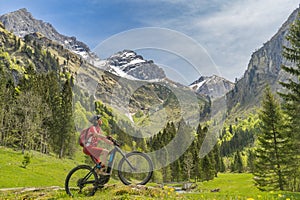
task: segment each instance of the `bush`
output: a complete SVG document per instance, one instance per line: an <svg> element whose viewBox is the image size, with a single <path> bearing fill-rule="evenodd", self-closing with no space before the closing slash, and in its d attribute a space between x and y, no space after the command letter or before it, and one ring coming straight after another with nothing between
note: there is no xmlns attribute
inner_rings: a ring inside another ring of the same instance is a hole
<svg viewBox="0 0 300 200"><path fill-rule="evenodd" d="M22 166L21 167L25 168L30 164L31 160L31 155L28 153L27 152L24 156L24 158L22 162Z"/></svg>

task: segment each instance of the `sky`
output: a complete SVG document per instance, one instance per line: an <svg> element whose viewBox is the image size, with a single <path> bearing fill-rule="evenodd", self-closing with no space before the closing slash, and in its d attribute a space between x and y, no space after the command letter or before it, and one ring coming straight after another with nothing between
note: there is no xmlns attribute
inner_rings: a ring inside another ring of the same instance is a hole
<svg viewBox="0 0 300 200"><path fill-rule="evenodd" d="M0 15L25 7L36 18L52 24L58 32L68 36L74 36L79 40L85 43L102 58L106 58L114 52L101 50L108 46L121 45L110 50L120 50L133 48L146 59L154 61L175 77L189 83L201 75L211 75L216 74L224 77L232 81L243 76L253 52L258 49L274 35L292 12L299 6L299 0L191 0L187 1L183 0L111 0L107 1L101 0L49 0L45 1L37 0L0 0ZM143 39L137 41L137 37Z"/></svg>

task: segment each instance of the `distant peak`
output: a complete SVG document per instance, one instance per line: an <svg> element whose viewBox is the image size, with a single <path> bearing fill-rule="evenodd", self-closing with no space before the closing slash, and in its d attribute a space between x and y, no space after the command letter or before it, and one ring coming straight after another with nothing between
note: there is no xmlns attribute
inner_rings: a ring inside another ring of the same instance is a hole
<svg viewBox="0 0 300 200"><path fill-rule="evenodd" d="M31 14L26 8L21 8L21 9L8 13L11 14L23 14L24 16L24 14L28 15L32 15Z"/></svg>
<svg viewBox="0 0 300 200"><path fill-rule="evenodd" d="M28 10L26 8L22 8L16 11L16 12L20 11L21 12L28 12Z"/></svg>

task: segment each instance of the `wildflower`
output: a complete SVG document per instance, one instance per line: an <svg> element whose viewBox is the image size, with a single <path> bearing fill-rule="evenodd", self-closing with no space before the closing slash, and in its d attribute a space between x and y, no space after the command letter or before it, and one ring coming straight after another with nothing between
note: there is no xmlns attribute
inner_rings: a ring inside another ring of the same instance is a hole
<svg viewBox="0 0 300 200"><path fill-rule="evenodd" d="M278 194L278 197L281 198L282 196L282 194Z"/></svg>
<svg viewBox="0 0 300 200"><path fill-rule="evenodd" d="M252 198L247 198L247 200L255 200Z"/></svg>
<svg viewBox="0 0 300 200"><path fill-rule="evenodd" d="M286 198L286 200L290 200L290 198Z"/></svg>

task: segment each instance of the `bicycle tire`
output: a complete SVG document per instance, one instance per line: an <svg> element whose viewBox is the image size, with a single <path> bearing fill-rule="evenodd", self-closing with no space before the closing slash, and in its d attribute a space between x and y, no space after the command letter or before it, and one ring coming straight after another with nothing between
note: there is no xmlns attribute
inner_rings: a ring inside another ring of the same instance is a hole
<svg viewBox="0 0 300 200"><path fill-rule="evenodd" d="M66 193L70 196L83 195L89 196L94 195L95 191L96 193L97 187L98 177L95 171L93 171L92 167L91 167L87 165L79 165L71 170L68 174L65 180L65 189ZM75 191L80 190L77 192ZM87 186L90 185L90 187Z"/></svg>
<svg viewBox="0 0 300 200"><path fill-rule="evenodd" d="M123 184L128 185L132 184L139 185L143 185L147 184L150 180L152 176L153 172L153 164L149 156L141 152L138 152L134 151L136 152L131 152L125 155L120 161L118 165L118 175ZM136 170L135 172L132 172L132 169L127 162L126 158Z"/></svg>

